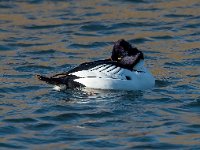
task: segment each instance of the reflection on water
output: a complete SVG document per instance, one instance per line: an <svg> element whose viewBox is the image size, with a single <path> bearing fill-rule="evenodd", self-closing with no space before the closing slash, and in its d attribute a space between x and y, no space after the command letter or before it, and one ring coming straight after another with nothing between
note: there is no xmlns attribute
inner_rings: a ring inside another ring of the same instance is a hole
<svg viewBox="0 0 200 150"><path fill-rule="evenodd" d="M199 33L200 23L199 19L200 7L198 0L158 1L139 0L135 1L110 0L76 1L69 1L17 0L15 1L0 1L0 120L0 148L35 149L39 147L43 149L62 149L66 148L73 149L95 149L99 148L114 149L131 149L135 148L148 149L161 148L188 149L200 149L200 123L199 114L200 98L199 79L200 51ZM147 66L157 79L155 88L147 91L92 91L76 91L70 90L63 92L53 91L51 85L46 85L35 79L34 74L50 74L66 71L83 62L96 60L110 57L113 42L121 38L127 39L144 52Z"/></svg>

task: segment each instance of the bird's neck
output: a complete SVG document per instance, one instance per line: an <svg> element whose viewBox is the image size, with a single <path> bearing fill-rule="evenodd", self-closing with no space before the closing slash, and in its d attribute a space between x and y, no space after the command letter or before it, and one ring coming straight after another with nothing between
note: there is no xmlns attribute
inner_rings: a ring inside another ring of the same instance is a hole
<svg viewBox="0 0 200 150"><path fill-rule="evenodd" d="M145 65L143 64L145 64L144 60L140 60L133 68L133 70L142 71L146 71Z"/></svg>

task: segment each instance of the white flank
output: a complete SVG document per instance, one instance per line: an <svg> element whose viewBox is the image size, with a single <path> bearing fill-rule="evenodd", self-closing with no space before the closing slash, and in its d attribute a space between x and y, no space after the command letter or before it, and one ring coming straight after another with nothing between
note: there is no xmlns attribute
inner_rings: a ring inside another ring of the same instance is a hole
<svg viewBox="0 0 200 150"><path fill-rule="evenodd" d="M135 70L133 71L132 71L118 67L116 67L110 64L104 65L99 65L95 67L88 70L76 71L78 72L71 73L71 75L75 75L81 78L77 79L73 80L82 84L87 88L100 89L106 89L127 90L142 90L152 88L155 84L155 80L151 73L144 67L144 61L140 61L133 69Z"/></svg>

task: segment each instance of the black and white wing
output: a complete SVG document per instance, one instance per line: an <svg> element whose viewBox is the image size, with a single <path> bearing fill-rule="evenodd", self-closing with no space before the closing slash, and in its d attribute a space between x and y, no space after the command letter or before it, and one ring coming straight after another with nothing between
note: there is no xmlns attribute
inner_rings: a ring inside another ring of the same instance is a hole
<svg viewBox="0 0 200 150"><path fill-rule="evenodd" d="M97 61L84 63L67 72L63 73L60 73L50 77L40 76L42 75L37 75L37 78L50 84L56 84L54 85L64 84L69 85L67 86L71 87L71 85L75 85L73 81L79 78L107 78L123 80L127 79L127 75L130 74L131 74L131 70L130 70L126 68L120 64L116 62L114 62L110 60L99 60Z"/></svg>
<svg viewBox="0 0 200 150"><path fill-rule="evenodd" d="M83 78L111 78L122 79L122 80L126 78L126 73L131 72L130 70L124 67L120 64L119 63L108 60L98 60L100 61L96 61L82 64L77 67L73 69L68 72L68 75L72 75Z"/></svg>

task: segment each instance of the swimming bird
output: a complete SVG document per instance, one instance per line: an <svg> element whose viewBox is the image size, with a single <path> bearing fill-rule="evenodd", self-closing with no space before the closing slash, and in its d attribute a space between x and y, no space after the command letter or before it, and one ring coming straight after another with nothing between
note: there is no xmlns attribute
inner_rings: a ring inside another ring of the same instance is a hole
<svg viewBox="0 0 200 150"><path fill-rule="evenodd" d="M144 65L144 58L143 53L136 48L131 46L128 42L123 39L116 41L113 47L112 54L111 58L103 60L99 60L91 62L88 62L81 64L73 69L68 71L69 72L61 73L57 74L51 77L49 77L38 75L37 76L38 79L47 82L47 83L55 85L54 89L59 90L70 88L81 88L102 89L125 90L143 90L148 89L153 87L155 83L155 80L153 76Z"/></svg>

